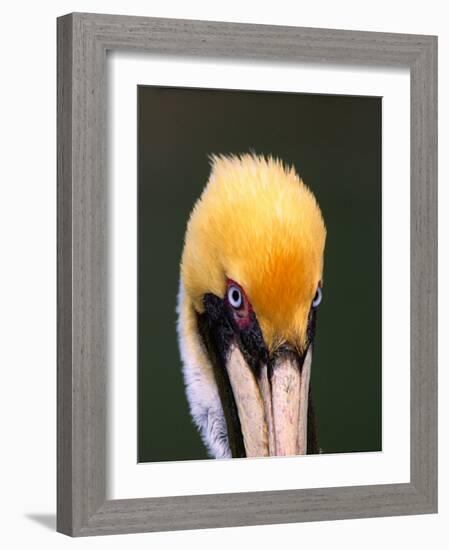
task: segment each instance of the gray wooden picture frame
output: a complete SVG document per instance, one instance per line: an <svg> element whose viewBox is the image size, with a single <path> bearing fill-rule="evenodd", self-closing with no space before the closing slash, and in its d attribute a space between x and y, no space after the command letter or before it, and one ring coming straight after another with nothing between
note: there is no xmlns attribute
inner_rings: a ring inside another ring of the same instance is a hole
<svg viewBox="0 0 449 550"><path fill-rule="evenodd" d="M431 513L437 511L437 37L430 36L302 28L75 13L61 17L57 20L58 40L58 326L57 531L74 536L203 528ZM411 478L409 483L277 491L116 500L106 499L106 391L107 369L107 244L108 240L106 150L106 54L107 50L130 50L163 54L284 61L304 61L409 67L411 77L411 297Z"/></svg>

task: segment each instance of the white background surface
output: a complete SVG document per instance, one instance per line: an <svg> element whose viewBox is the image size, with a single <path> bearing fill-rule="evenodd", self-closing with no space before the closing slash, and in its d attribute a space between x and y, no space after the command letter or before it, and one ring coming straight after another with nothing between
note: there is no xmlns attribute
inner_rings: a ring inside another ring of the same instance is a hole
<svg viewBox="0 0 449 550"><path fill-rule="evenodd" d="M164 57L119 52L110 55L108 61L109 91L108 117L110 132L109 137L108 170L112 201L110 223L113 232L110 247L112 280L109 301L112 306L108 378L108 470L110 474L107 485L109 498L129 498L342 486L350 485L410 482L410 382L410 214L410 77L408 69L364 68L318 64L292 64L282 67L268 63L168 59ZM382 270L382 416L385 420L382 431L382 452L336 454L270 459L136 463L137 435L137 208L137 84L268 90L298 91L316 93L382 96L382 229L383 233Z"/></svg>
<svg viewBox="0 0 449 550"><path fill-rule="evenodd" d="M398 545L406 548L442 547L446 544L449 500L447 471L449 403L447 398L449 377L445 368L449 359L445 335L448 328L448 294L444 284L449 278L446 239L449 221L447 215L440 216L440 351L440 514L432 516L375 519L156 534L146 534L72 540L54 532L55 494L55 346L56 342L55 287L56 202L55 183L56 46L55 17L69 11L89 11L158 16L401 32L439 34L440 160L440 182L448 181L448 114L449 80L447 16L442 2L395 2L380 0L370 3L343 0L315 2L265 2L228 0L222 3L165 0L161 2L128 1L70 1L37 3L16 1L3 7L0 51L2 72L0 111L1 161L0 234L2 255L0 317L2 385L0 390L1 454L1 545L6 548L32 547L59 548L121 548L124 544L139 548L221 548L253 546L268 548L281 545L347 548L387 548ZM440 185L440 213L447 209L448 187Z"/></svg>

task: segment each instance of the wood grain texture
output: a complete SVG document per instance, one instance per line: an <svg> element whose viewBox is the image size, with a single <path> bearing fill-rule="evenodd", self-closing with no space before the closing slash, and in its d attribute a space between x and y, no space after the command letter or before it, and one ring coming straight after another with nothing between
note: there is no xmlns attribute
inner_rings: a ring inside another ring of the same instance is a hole
<svg viewBox="0 0 449 550"><path fill-rule="evenodd" d="M177 20L90 14L71 14L58 19L58 409L58 479L57 530L73 536L295 522L409 514L431 513L437 511L437 38L429 36ZM411 482L402 484L123 500L106 501L106 401L108 333L107 287L108 197L106 166L106 52L111 49L218 58L250 58L256 60L275 60L279 63L305 61L400 66L409 67L411 75Z"/></svg>
<svg viewBox="0 0 449 550"><path fill-rule="evenodd" d="M71 379L72 351L72 326L71 322L72 308L72 285L71 278L72 268L71 247L72 237L71 226L72 214L71 177L72 153L71 148L72 102L71 98L72 86L72 59L70 54L72 45L72 32L71 17L58 20L57 69L57 86L58 106L57 129L58 150L57 157L57 286L57 464L57 500L58 504L57 529L62 532L70 533L72 529L72 504L73 500L72 483L72 440L71 436L72 416L72 383Z"/></svg>

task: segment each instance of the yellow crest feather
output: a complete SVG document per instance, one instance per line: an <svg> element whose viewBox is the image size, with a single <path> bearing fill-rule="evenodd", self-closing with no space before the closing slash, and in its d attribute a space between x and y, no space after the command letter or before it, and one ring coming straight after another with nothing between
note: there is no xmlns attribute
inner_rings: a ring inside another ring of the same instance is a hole
<svg viewBox="0 0 449 550"><path fill-rule="evenodd" d="M245 154L241 156L213 156L211 173L208 183L193 209L188 223L181 265L181 276L187 298L198 312L203 312L203 295L209 292L223 298L226 287L226 278L230 278L242 286L254 309L266 343L271 351L286 342L300 349L306 345L308 316L313 298L322 278L326 229L319 207L313 194L291 167L286 167L280 160Z"/></svg>

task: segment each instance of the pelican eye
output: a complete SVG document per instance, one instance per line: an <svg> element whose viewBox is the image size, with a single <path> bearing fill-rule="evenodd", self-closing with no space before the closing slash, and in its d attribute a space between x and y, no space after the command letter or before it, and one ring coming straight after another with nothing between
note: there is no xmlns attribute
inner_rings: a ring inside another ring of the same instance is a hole
<svg viewBox="0 0 449 550"><path fill-rule="evenodd" d="M230 304L233 308L238 309L242 306L243 301L242 294L239 288L233 285L231 285L228 290L227 296Z"/></svg>
<svg viewBox="0 0 449 550"><path fill-rule="evenodd" d="M312 307L316 308L321 303L322 299L322 291L320 287L318 287L313 300L312 303Z"/></svg>

